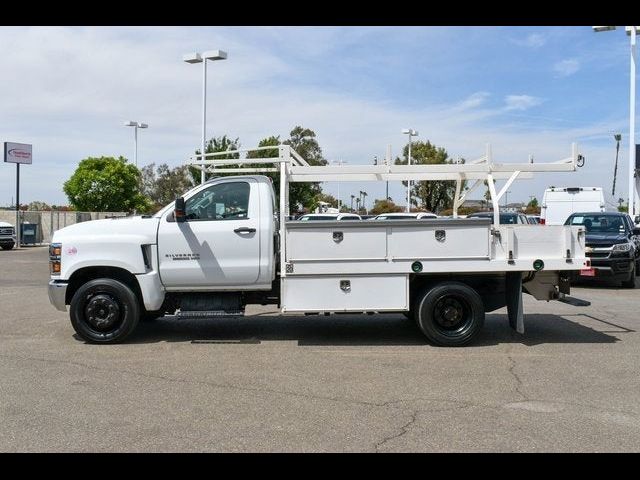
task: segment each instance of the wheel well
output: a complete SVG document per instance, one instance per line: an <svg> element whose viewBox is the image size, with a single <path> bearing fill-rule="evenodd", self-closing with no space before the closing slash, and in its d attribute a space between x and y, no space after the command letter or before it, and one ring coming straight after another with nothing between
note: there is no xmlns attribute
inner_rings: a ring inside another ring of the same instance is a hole
<svg viewBox="0 0 640 480"><path fill-rule="evenodd" d="M420 275L412 274L410 277L410 305L413 307L414 300L419 293L425 290L445 281L456 281L467 285L475 290L482 297L486 313L506 306L505 291L505 279L504 274L487 275L485 274L466 274Z"/></svg>
<svg viewBox="0 0 640 480"><path fill-rule="evenodd" d="M110 278L121 282L133 290L139 302L142 309L144 305L140 287L135 275L124 269L116 267L100 266L95 267L87 267L80 269L73 273L69 280L68 286L66 292L65 304L69 305L73 296L80 286L92 280L100 278Z"/></svg>

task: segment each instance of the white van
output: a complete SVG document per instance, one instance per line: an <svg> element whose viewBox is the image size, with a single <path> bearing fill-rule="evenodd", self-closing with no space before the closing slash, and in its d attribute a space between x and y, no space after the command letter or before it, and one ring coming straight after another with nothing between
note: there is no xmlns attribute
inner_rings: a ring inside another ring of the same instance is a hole
<svg viewBox="0 0 640 480"><path fill-rule="evenodd" d="M541 209L541 223L548 225L563 225L567 219L572 213L579 212L605 212L605 202L602 187L555 187L546 189L543 198Z"/></svg>

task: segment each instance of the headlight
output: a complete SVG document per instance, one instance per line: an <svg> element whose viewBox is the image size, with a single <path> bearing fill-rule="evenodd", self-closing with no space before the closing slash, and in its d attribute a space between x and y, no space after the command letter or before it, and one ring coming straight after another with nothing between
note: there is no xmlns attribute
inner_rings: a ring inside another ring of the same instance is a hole
<svg viewBox="0 0 640 480"><path fill-rule="evenodd" d="M613 246L612 251L613 253L617 253L628 252L631 250L631 245L628 243L624 243L620 244L617 244Z"/></svg>
<svg viewBox="0 0 640 480"><path fill-rule="evenodd" d="M49 247L49 252L50 262L49 260L50 268L50 275L60 275L61 271L61 253L62 249L60 243L52 243Z"/></svg>

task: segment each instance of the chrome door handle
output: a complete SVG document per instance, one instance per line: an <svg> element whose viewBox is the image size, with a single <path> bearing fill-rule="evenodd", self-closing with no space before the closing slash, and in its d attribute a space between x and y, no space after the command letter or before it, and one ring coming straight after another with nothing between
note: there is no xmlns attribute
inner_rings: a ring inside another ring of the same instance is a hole
<svg viewBox="0 0 640 480"><path fill-rule="evenodd" d="M256 229L255 228L245 227L235 228L234 231L236 233L255 233L256 231Z"/></svg>

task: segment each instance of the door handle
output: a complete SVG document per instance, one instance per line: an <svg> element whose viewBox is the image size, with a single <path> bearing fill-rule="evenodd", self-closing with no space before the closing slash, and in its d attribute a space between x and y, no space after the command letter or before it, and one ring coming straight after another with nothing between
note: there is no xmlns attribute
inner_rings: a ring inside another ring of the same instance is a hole
<svg viewBox="0 0 640 480"><path fill-rule="evenodd" d="M254 233L256 232L256 228L245 227L235 228L234 231L236 233Z"/></svg>

